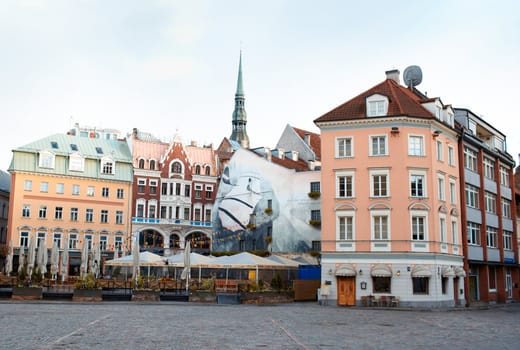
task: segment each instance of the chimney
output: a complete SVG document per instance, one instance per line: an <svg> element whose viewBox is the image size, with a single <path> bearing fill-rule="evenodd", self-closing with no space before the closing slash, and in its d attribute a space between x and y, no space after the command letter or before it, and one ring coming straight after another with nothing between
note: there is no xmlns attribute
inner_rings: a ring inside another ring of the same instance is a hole
<svg viewBox="0 0 520 350"><path fill-rule="evenodd" d="M196 145L198 145L196 140L191 140L191 146L196 147L198 146Z"/></svg>
<svg viewBox="0 0 520 350"><path fill-rule="evenodd" d="M386 74L386 78L394 80L397 84L400 84L400 74L399 70L395 69L394 70L390 70L385 72Z"/></svg>
<svg viewBox="0 0 520 350"><path fill-rule="evenodd" d="M284 159L285 157L285 153L284 149L280 148L278 150L278 155L280 159Z"/></svg>
<svg viewBox="0 0 520 350"><path fill-rule="evenodd" d="M271 157L272 157L271 151L269 147L264 147L265 156L268 161L271 161Z"/></svg>
<svg viewBox="0 0 520 350"><path fill-rule="evenodd" d="M312 160L308 162L309 168L309 170L315 170L316 165L314 161L313 162Z"/></svg>
<svg viewBox="0 0 520 350"><path fill-rule="evenodd" d="M291 157L293 161L298 161L298 152L296 151L291 151L291 153L292 157Z"/></svg>
<svg viewBox="0 0 520 350"><path fill-rule="evenodd" d="M310 139L311 135L308 133L307 132L304 136L304 142L308 145L310 145Z"/></svg>

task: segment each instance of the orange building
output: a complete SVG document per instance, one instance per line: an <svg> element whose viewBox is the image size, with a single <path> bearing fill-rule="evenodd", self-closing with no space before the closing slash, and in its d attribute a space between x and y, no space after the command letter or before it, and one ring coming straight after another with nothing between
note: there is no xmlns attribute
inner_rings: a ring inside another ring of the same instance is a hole
<svg viewBox="0 0 520 350"><path fill-rule="evenodd" d="M72 132L68 134L56 134L14 149L12 161L9 170L11 174L11 193L9 207L9 225L7 241L12 240L15 250L14 271L16 271L20 247L27 247L31 237L36 237L38 249L44 247L50 250L55 241L61 252L67 244L69 251L69 275L79 274L80 252L85 242L91 247L98 244L103 258L112 257L114 250L128 243L128 238L131 232L132 156L126 140L96 138L96 134L84 134Z"/></svg>
<svg viewBox="0 0 520 350"><path fill-rule="evenodd" d="M400 85L399 70L388 71L386 80L318 118L314 122L321 129L322 185L322 293L328 300L336 300L339 305L351 305L369 303L430 307L458 305L464 300L464 278L460 209L460 189L457 136L453 109L438 98L428 98L416 89Z"/></svg>

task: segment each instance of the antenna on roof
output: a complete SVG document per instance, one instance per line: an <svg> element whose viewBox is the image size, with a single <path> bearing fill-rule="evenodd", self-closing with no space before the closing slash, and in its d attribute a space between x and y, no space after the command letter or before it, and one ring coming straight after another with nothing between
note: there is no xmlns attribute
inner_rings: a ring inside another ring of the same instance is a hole
<svg viewBox="0 0 520 350"><path fill-rule="evenodd" d="M422 81L422 72L420 67L415 65L414 65L407 67L404 71L403 76L405 84L406 84L412 91L415 86L419 85Z"/></svg>

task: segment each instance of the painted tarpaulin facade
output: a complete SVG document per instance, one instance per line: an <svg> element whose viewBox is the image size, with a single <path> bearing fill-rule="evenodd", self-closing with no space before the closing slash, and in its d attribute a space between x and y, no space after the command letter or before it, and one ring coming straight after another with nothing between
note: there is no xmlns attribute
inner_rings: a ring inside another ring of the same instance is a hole
<svg viewBox="0 0 520 350"><path fill-rule="evenodd" d="M320 240L320 228L309 224L312 210L320 211L320 199L311 199L308 195L311 182L320 182L320 172L313 170L301 171L290 168L281 163L297 163L297 161L285 158L276 152L263 149L261 156L255 151L239 149L234 154L224 171L219 187L213 213L213 222L212 251L234 251L259 249L277 252L311 252L313 241Z"/></svg>

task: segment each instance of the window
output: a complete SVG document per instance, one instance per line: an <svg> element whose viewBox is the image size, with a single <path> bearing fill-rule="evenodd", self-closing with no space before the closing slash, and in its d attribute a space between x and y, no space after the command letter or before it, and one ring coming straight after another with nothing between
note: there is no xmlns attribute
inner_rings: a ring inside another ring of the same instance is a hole
<svg viewBox="0 0 520 350"><path fill-rule="evenodd" d="M503 233L503 246L504 250L512 250L512 233L513 232L504 230Z"/></svg>
<svg viewBox="0 0 520 350"><path fill-rule="evenodd" d="M85 162L84 158L80 155L75 153L75 154L70 155L69 160L69 170L72 171L83 172L84 170L84 162Z"/></svg>
<svg viewBox="0 0 520 350"><path fill-rule="evenodd" d="M27 218L31 217L30 216L30 207L31 209L30 205L23 205L22 210L22 217Z"/></svg>
<svg viewBox="0 0 520 350"><path fill-rule="evenodd" d="M455 152L453 147L452 146L448 146L448 162L450 166L455 166Z"/></svg>
<svg viewBox="0 0 520 350"><path fill-rule="evenodd" d="M120 188L118 188L117 191L117 198L120 199L124 199L124 189Z"/></svg>
<svg viewBox="0 0 520 350"><path fill-rule="evenodd" d="M72 151L78 151L78 146L75 144L70 144L70 147Z"/></svg>
<svg viewBox="0 0 520 350"><path fill-rule="evenodd" d="M387 141L386 136L373 136L369 139L371 139L370 145L370 155L373 156L383 156L387 154Z"/></svg>
<svg viewBox="0 0 520 350"><path fill-rule="evenodd" d="M468 125L467 125L469 130L472 135L477 135L476 128L477 130L477 126L476 122L470 119L468 119Z"/></svg>
<svg viewBox="0 0 520 350"><path fill-rule="evenodd" d="M446 219L445 217L441 217L439 218L440 232L440 241L445 243L446 241L447 243L446 226Z"/></svg>
<svg viewBox="0 0 520 350"><path fill-rule="evenodd" d="M476 223L471 222L467 222L467 226L468 244L473 245L480 245L480 225Z"/></svg>
<svg viewBox="0 0 520 350"><path fill-rule="evenodd" d="M496 195L487 191L486 190L484 195L485 203L485 211L488 213L492 214L496 214Z"/></svg>
<svg viewBox="0 0 520 350"><path fill-rule="evenodd" d="M118 251L122 250L122 237L120 236L116 236L114 239L114 250Z"/></svg>
<svg viewBox="0 0 520 350"><path fill-rule="evenodd" d="M354 240L354 216L352 212L337 212L337 240Z"/></svg>
<svg viewBox="0 0 520 350"><path fill-rule="evenodd" d="M80 185L74 184L72 186L72 194L75 195L79 195L80 193Z"/></svg>
<svg viewBox="0 0 520 350"><path fill-rule="evenodd" d="M138 164L138 168L140 169L144 169L145 165L145 160L143 159L139 159Z"/></svg>
<svg viewBox="0 0 520 350"><path fill-rule="evenodd" d="M370 117L382 116L386 115L386 101L384 100L376 100L374 101L368 101L368 111L367 116Z"/></svg>
<svg viewBox="0 0 520 350"><path fill-rule="evenodd" d="M164 195L168 195L168 183L162 183L161 188L161 194Z"/></svg>
<svg viewBox="0 0 520 350"><path fill-rule="evenodd" d="M96 152L99 154L103 154L103 151L101 147L96 147Z"/></svg>
<svg viewBox="0 0 520 350"><path fill-rule="evenodd" d="M426 217L424 216L413 215L412 218L412 240L417 241L422 241L426 240Z"/></svg>
<svg viewBox="0 0 520 350"><path fill-rule="evenodd" d="M206 208L205 211L205 216L204 220L207 222L211 222L211 208Z"/></svg>
<svg viewBox="0 0 520 350"><path fill-rule="evenodd" d="M48 182L41 182L40 185L40 192L45 193L47 193L48 192L49 184Z"/></svg>
<svg viewBox="0 0 520 350"><path fill-rule="evenodd" d="M20 232L20 247L26 247L28 246L29 236L29 232Z"/></svg>
<svg viewBox="0 0 520 350"><path fill-rule="evenodd" d="M376 276L372 277L373 287L373 292L376 293L391 293L391 278L389 277L374 277Z"/></svg>
<svg viewBox="0 0 520 350"><path fill-rule="evenodd" d="M450 199L450 203L452 204L456 204L457 202L457 196L456 185L455 180L450 180L449 185Z"/></svg>
<svg viewBox="0 0 520 350"><path fill-rule="evenodd" d="M505 187L510 187L510 173L509 168L503 167L505 166L500 166L500 184Z"/></svg>
<svg viewBox="0 0 520 350"><path fill-rule="evenodd" d="M197 221L201 221L201 209L199 208L194 208L194 220Z"/></svg>
<svg viewBox="0 0 520 350"><path fill-rule="evenodd" d="M188 208L184 208L184 218L185 220L189 220L190 216L190 209Z"/></svg>
<svg viewBox="0 0 520 350"><path fill-rule="evenodd" d="M451 224L452 242L454 244L458 244L458 228L456 219L454 219L452 218Z"/></svg>
<svg viewBox="0 0 520 350"><path fill-rule="evenodd" d="M149 169L151 170L155 170L156 166L156 164L155 160L150 160L149 163Z"/></svg>
<svg viewBox="0 0 520 350"><path fill-rule="evenodd" d="M195 173L196 175L200 175L201 173L201 167L200 165L196 165L195 168Z"/></svg>
<svg viewBox="0 0 520 350"><path fill-rule="evenodd" d="M93 222L94 210L92 209L86 209L86 216L85 221L88 222Z"/></svg>
<svg viewBox="0 0 520 350"><path fill-rule="evenodd" d="M213 186L211 185L205 185L205 198L209 200L211 200L213 195Z"/></svg>
<svg viewBox="0 0 520 350"><path fill-rule="evenodd" d="M60 250L61 248L61 237L62 237L61 233L54 233L53 236L53 244L57 244L56 245Z"/></svg>
<svg viewBox="0 0 520 350"><path fill-rule="evenodd" d="M496 248L498 247L497 234L497 229L493 227L487 226L486 231L486 239L487 247Z"/></svg>
<svg viewBox="0 0 520 350"><path fill-rule="evenodd" d="M429 284L429 278L423 277L412 277L413 290L413 294L428 294Z"/></svg>
<svg viewBox="0 0 520 350"><path fill-rule="evenodd" d="M156 180L149 180L150 192L150 194L157 194L158 181Z"/></svg>
<svg viewBox="0 0 520 350"><path fill-rule="evenodd" d="M69 249L77 249L78 247L78 241L77 234L69 234Z"/></svg>
<svg viewBox="0 0 520 350"><path fill-rule="evenodd" d="M267 208L273 209L272 208L272 202L273 204L272 199L268 199L267 202Z"/></svg>
<svg viewBox="0 0 520 350"><path fill-rule="evenodd" d="M104 159L103 161L102 159L102 173L105 174L114 174L114 165L113 161L108 159Z"/></svg>
<svg viewBox="0 0 520 350"><path fill-rule="evenodd" d="M425 197L425 175L419 174L411 174L410 177L410 196L413 197Z"/></svg>
<svg viewBox="0 0 520 350"><path fill-rule="evenodd" d="M45 219L46 217L47 211L47 207L45 206L40 206L39 213L39 218L41 219Z"/></svg>
<svg viewBox="0 0 520 350"><path fill-rule="evenodd" d="M155 218L156 216L156 204L154 204L150 203L149 206L149 210L148 217L151 218Z"/></svg>
<svg viewBox="0 0 520 350"><path fill-rule="evenodd" d="M180 196L181 192L181 185L180 183L176 183L175 186L175 195Z"/></svg>
<svg viewBox="0 0 520 350"><path fill-rule="evenodd" d="M376 240L388 240L389 238L389 227L388 223L389 219L387 215L373 215L372 218L372 225L373 239Z"/></svg>
<svg viewBox="0 0 520 350"><path fill-rule="evenodd" d="M477 152L467 147L464 147L464 166L465 168L474 172L477 172Z"/></svg>
<svg viewBox="0 0 520 350"><path fill-rule="evenodd" d="M54 169L55 163L55 156L52 152L44 151L39 154L39 167L42 168Z"/></svg>
<svg viewBox="0 0 520 350"><path fill-rule="evenodd" d="M352 157L353 155L353 151L352 138L348 137L342 137L336 139L336 157L339 158Z"/></svg>
<svg viewBox="0 0 520 350"><path fill-rule="evenodd" d="M87 244L87 247L90 251L92 248L92 244L93 242L92 235L88 234L87 233L84 237L84 244Z"/></svg>
<svg viewBox="0 0 520 350"><path fill-rule="evenodd" d="M507 199L503 198L502 199L502 215L504 218L511 219L511 201Z"/></svg>
<svg viewBox="0 0 520 350"><path fill-rule="evenodd" d="M56 186L56 193L59 194L64 194L64 183L57 183Z"/></svg>
<svg viewBox="0 0 520 350"><path fill-rule="evenodd" d="M371 197L385 197L389 196L389 192L388 185L389 187L388 175L389 177L388 171L371 171Z"/></svg>
<svg viewBox="0 0 520 350"><path fill-rule="evenodd" d="M489 276L489 290L492 291L496 291L496 268L493 266L488 266Z"/></svg>
<svg viewBox="0 0 520 350"><path fill-rule="evenodd" d="M123 211L116 211L116 216L115 220L116 224L123 224Z"/></svg>
<svg viewBox="0 0 520 350"><path fill-rule="evenodd" d="M494 171L495 173L494 163L495 162L491 159L487 157L484 157L483 163L484 169L484 176L489 179L494 180L495 178Z"/></svg>
<svg viewBox="0 0 520 350"><path fill-rule="evenodd" d="M321 221L321 211L319 210L311 210L311 216L310 220L316 222Z"/></svg>
<svg viewBox="0 0 520 350"><path fill-rule="evenodd" d="M177 174L181 174L182 172L182 167L181 163L176 161L177 162L172 163L171 168L171 173Z"/></svg>
<svg viewBox="0 0 520 350"><path fill-rule="evenodd" d="M78 215L79 211L78 208L71 208L70 213L70 221L74 221L72 222L78 221Z"/></svg>
<svg viewBox="0 0 520 350"><path fill-rule="evenodd" d="M205 174L206 176L210 176L211 174L211 168L210 166L206 166L205 169Z"/></svg>
<svg viewBox="0 0 520 350"><path fill-rule="evenodd" d="M108 210L101 210L100 217L100 222L103 223L108 223Z"/></svg>
<svg viewBox="0 0 520 350"><path fill-rule="evenodd" d="M43 247L45 250L46 242L46 236L45 232L38 232L37 235L37 248Z"/></svg>
<svg viewBox="0 0 520 350"><path fill-rule="evenodd" d="M408 141L408 155L413 156L424 156L424 140L422 136L418 136L410 135Z"/></svg>
<svg viewBox="0 0 520 350"><path fill-rule="evenodd" d="M320 190L320 182L311 182L310 185L310 192L320 192L321 188Z"/></svg>
<svg viewBox="0 0 520 350"><path fill-rule="evenodd" d="M337 195L336 193L337 198L350 198L354 197L354 191L353 193L354 187L353 188L354 178L352 173L338 173L337 176Z"/></svg>
<svg viewBox="0 0 520 350"><path fill-rule="evenodd" d="M436 150L437 160L440 161L444 161L443 148L443 143L440 141L436 141Z"/></svg>
<svg viewBox="0 0 520 350"><path fill-rule="evenodd" d="M24 190L27 191L32 191L32 181L30 180L25 180L24 183Z"/></svg>
<svg viewBox="0 0 520 350"><path fill-rule="evenodd" d="M191 197L191 189L190 185L185 185L184 188L184 196L187 197Z"/></svg>
<svg viewBox="0 0 520 350"><path fill-rule="evenodd" d="M200 184L195 184L195 197L196 199L200 199L202 196L202 185Z"/></svg>
<svg viewBox="0 0 520 350"><path fill-rule="evenodd" d="M94 196L95 194L95 187L93 186L88 186L87 189L87 196Z"/></svg>
<svg viewBox="0 0 520 350"><path fill-rule="evenodd" d="M109 196L109 188L107 187L103 187L102 190L102 197L108 198Z"/></svg>
<svg viewBox="0 0 520 350"><path fill-rule="evenodd" d="M137 217L144 217L144 204L142 203L138 203L137 206L136 211L137 209L137 214L136 212Z"/></svg>
<svg viewBox="0 0 520 350"><path fill-rule="evenodd" d="M143 194L145 193L146 179L138 179L138 187L137 189L138 193Z"/></svg>
<svg viewBox="0 0 520 350"><path fill-rule="evenodd" d="M107 246L108 238L106 235L101 235L99 239L100 250L103 251L107 250Z"/></svg>
<svg viewBox="0 0 520 350"><path fill-rule="evenodd" d="M438 175L438 192L439 200L444 201L445 199L445 181L443 176L442 175Z"/></svg>
<svg viewBox="0 0 520 350"><path fill-rule="evenodd" d="M479 194L479 189L473 185L467 184L466 185L465 191L466 195L466 205L473 208L478 209L479 207L479 198L478 200Z"/></svg>
<svg viewBox="0 0 520 350"><path fill-rule="evenodd" d="M57 220L61 220L63 216L63 207L55 207L55 219Z"/></svg>

